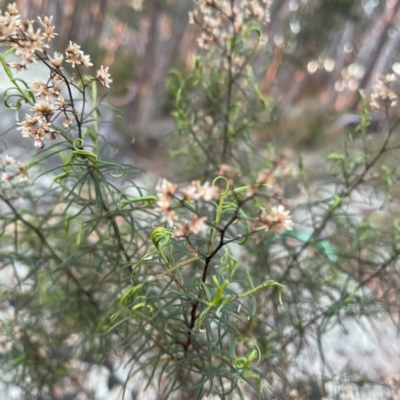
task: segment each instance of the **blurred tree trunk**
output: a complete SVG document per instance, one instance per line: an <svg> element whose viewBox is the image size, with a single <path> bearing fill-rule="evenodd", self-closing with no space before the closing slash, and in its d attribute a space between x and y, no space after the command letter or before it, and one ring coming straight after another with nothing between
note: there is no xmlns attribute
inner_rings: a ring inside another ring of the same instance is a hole
<svg viewBox="0 0 400 400"><path fill-rule="evenodd" d="M255 57L253 64L256 75L260 80L263 79L262 86L263 91L270 92L277 76L279 68L281 65L284 53L282 49L277 47L274 42L274 39L277 34L281 34L283 21L287 18L290 12L289 6L290 0L282 0L284 1L274 2L271 11L271 22L267 25L265 29L268 36L268 42L271 50L266 54L258 53ZM265 71L266 64L268 67L267 71Z"/></svg>
<svg viewBox="0 0 400 400"><path fill-rule="evenodd" d="M146 43L144 55L139 65L135 74L135 79L137 82L137 90L135 99L130 107L130 111L128 114L130 120L138 122L141 118L140 116L143 111L144 105L143 106L144 100L148 95L149 89L149 82L152 70L154 65L156 52L156 46L159 26L160 13L157 9L153 9L150 18L149 30L147 36L147 43ZM139 129L142 124L138 123Z"/></svg>
<svg viewBox="0 0 400 400"><path fill-rule="evenodd" d="M371 51L360 51L360 58L364 57L365 53L365 61L361 59L360 61L361 65L364 65L366 71L360 82L359 88L366 88L371 87L376 77L374 74L377 70L376 66L379 59L380 60L385 48L385 44L389 36L389 31L394 25L400 9L400 0L387 0L386 6L381 15L371 27L369 32L365 33L365 48ZM358 92L353 94L350 102L349 107L353 111L357 109L360 99ZM387 62L386 57L384 62Z"/></svg>
<svg viewBox="0 0 400 400"><path fill-rule="evenodd" d="M43 3L47 1L45 0L18 0L17 3L19 9L23 18L27 18L31 20L33 19L36 20L37 16L41 14L41 10L43 7ZM7 3L11 3L11 1L9 2L5 2Z"/></svg>
<svg viewBox="0 0 400 400"><path fill-rule="evenodd" d="M69 6L73 10L68 19L67 26L66 25L67 31L66 40L67 44L69 40L76 42L78 41L80 30L79 28L81 24L81 19L78 17L82 14L84 2L77 0L70 0Z"/></svg>
<svg viewBox="0 0 400 400"><path fill-rule="evenodd" d="M325 104L334 104L337 96L337 93L335 89L335 85L337 81L342 79L341 72L345 66L346 62L347 55L344 49L346 44L353 42L354 32L355 27L354 22L347 22L343 30L340 41L338 45L339 51L332 50L333 59L335 60L335 67L329 80L326 91L325 98Z"/></svg>
<svg viewBox="0 0 400 400"><path fill-rule="evenodd" d="M140 143L140 135L146 133L149 125L162 104L166 100L165 79L168 71L173 65L179 53L179 48L188 24L188 12L191 6L188 2L178 8L176 17L171 22L171 34L169 39L164 43L162 43L159 26L161 15L157 10L153 10L151 17L147 43L145 53L136 76L137 88L136 98L129 107L128 117L130 115L130 120L135 122L137 132L139 133L138 140Z"/></svg>
<svg viewBox="0 0 400 400"><path fill-rule="evenodd" d="M107 0L99 0L93 1L90 6L90 21L89 26L90 24L89 36L97 40L100 38L102 32L107 6Z"/></svg>
<svg viewBox="0 0 400 400"><path fill-rule="evenodd" d="M386 40L383 45L380 52L371 68L370 76L368 81L365 85L365 89L367 92L371 91L376 82L376 77L385 73L385 69L387 65L388 60L391 60L394 53L398 45L400 38L400 30L398 29L392 34L387 36ZM397 12L397 16L396 19L399 19L400 7Z"/></svg>

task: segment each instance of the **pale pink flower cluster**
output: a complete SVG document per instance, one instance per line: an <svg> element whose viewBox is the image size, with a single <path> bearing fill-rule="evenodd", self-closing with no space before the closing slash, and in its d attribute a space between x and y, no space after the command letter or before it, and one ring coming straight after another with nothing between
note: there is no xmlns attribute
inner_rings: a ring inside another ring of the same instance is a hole
<svg viewBox="0 0 400 400"><path fill-rule="evenodd" d="M159 211L161 211L163 217L162 221L167 221L171 227L174 223L174 221L178 219L178 217L175 211L172 206L172 202L174 198L174 195L177 189L177 185L171 183L164 178L156 188L158 200Z"/></svg>
<svg viewBox="0 0 400 400"><path fill-rule="evenodd" d="M51 39L55 37L54 26L52 26L52 17L40 16L39 21L43 28L35 30L33 26L33 21L27 19L22 21L15 2L7 6L7 11L2 15L0 11L0 42L6 43L15 48L15 55L21 59L21 63L10 63L10 66L20 70L27 67L33 62L37 62L37 52L44 53L49 46Z"/></svg>
<svg viewBox="0 0 400 400"><path fill-rule="evenodd" d="M89 67L94 65L90 62L90 57L89 55L85 55L81 49L81 46L71 41L67 47L65 52L66 54L66 62L71 64L74 69L76 65L81 65L85 67Z"/></svg>
<svg viewBox="0 0 400 400"><path fill-rule="evenodd" d="M288 396L287 400L305 400L309 398L308 393L304 393L304 390L302 393L300 392L296 389L292 389L289 394L289 398Z"/></svg>
<svg viewBox="0 0 400 400"><path fill-rule="evenodd" d="M377 78L377 83L371 95L370 102L370 106L372 110L385 110L390 107L391 109L397 105L397 94L392 90L390 86L396 79L395 74L389 74L385 76L381 76Z"/></svg>
<svg viewBox="0 0 400 400"><path fill-rule="evenodd" d="M8 5L7 11L3 15L0 10L0 40L3 41L9 38L14 36L18 34L18 29L21 23L21 18L17 9L15 3Z"/></svg>
<svg viewBox="0 0 400 400"><path fill-rule="evenodd" d="M382 375L384 383L389 387L391 391L391 395L390 399L395 400L400 400L400 375L395 375L390 373L386 371L383 371Z"/></svg>
<svg viewBox="0 0 400 400"><path fill-rule="evenodd" d="M7 10L3 15L0 10L0 42L15 48L15 55L21 60L17 62L10 62L8 65L18 71L26 68L31 64L39 59L49 65L50 77L46 82L34 80L30 87L35 97L35 103L31 109L32 113L25 116L25 120L19 123L22 136L32 138L37 149L43 148L45 139L55 140L58 132L53 126L54 119L60 114L65 116L63 124L65 128L69 126L77 113L73 106L65 101L61 93L63 84L73 85L61 72L64 58L62 54L55 52L52 57L46 53L50 46L51 40L57 35L54 31L55 27L52 25L53 17L39 16L38 19L42 29L35 29L33 20L22 20L17 7L15 3L8 5ZM65 51L65 61L74 67L88 67L92 66L89 55L85 55L78 44L70 42ZM112 81L107 67L101 66L94 79L108 88Z"/></svg>
<svg viewBox="0 0 400 400"><path fill-rule="evenodd" d="M45 139L54 140L56 139L57 130L53 128L53 122L58 112L64 114L67 121L71 121L69 115L72 115L76 112L71 104L66 103L61 92L64 81L62 77L55 71L51 70L50 79L46 82L34 80L30 85L30 89L34 94L36 101L34 105L31 109L31 114L26 114L25 118L22 122L18 123L19 127L17 129L22 131L22 136L34 139L34 144L37 149L43 149ZM66 125L64 120L64 127Z"/></svg>
<svg viewBox="0 0 400 400"><path fill-rule="evenodd" d="M17 176L22 182L28 179L29 175L27 171L27 168L24 163L18 161L18 164L13 157L7 155L3 158L0 158L0 168L3 170L1 180L7 182L12 182Z"/></svg>
<svg viewBox="0 0 400 400"><path fill-rule="evenodd" d="M235 168L232 166L225 163L223 163L219 165L218 175L225 176L234 177L239 176L241 175L239 171Z"/></svg>
<svg viewBox="0 0 400 400"><path fill-rule="evenodd" d="M262 0L261 4L256 0L243 0L241 3L241 7L243 10L246 19L252 19L260 21L264 23L270 23L270 8L272 4L272 0Z"/></svg>
<svg viewBox="0 0 400 400"><path fill-rule="evenodd" d="M105 69L102 65L101 68L97 71L96 80L98 81L104 86L108 88L110 87L109 84L113 82L109 73L108 74L109 67L105 67Z"/></svg>
<svg viewBox="0 0 400 400"><path fill-rule="evenodd" d="M177 223L177 227L174 234L172 235L174 238L178 238L187 237L192 234L199 234L206 231L207 226L205 222L206 222L207 218L205 217L199 217L195 215L193 215L191 221L189 222L183 222L185 223L179 222Z"/></svg>
<svg viewBox="0 0 400 400"><path fill-rule="evenodd" d="M5 355L3 354L7 353L11 351L16 340L19 340L21 337L21 331L20 326L15 323L15 317L14 315L9 319L3 319L0 323L0 354Z"/></svg>
<svg viewBox="0 0 400 400"><path fill-rule="evenodd" d="M292 230L294 225L290 215L289 211L285 210L284 206L280 205L271 208L270 212L268 214L264 208L260 208L260 216L253 221L253 228L256 230L260 230L276 232L282 232L288 230Z"/></svg>
<svg viewBox="0 0 400 400"><path fill-rule="evenodd" d="M202 33L198 39L199 46L208 49L211 43L215 43L220 46L225 46L230 36L241 34L246 23L251 20L256 20L265 23L270 22L270 7L273 0L243 0L242 2L233 0L199 0L199 8L189 13L189 19L190 23L199 25Z"/></svg>
<svg viewBox="0 0 400 400"><path fill-rule="evenodd" d="M183 222L179 221L179 217L176 210L183 207L186 202L190 202L203 201L207 202L218 199L221 194L221 190L217 186L212 186L207 182L202 184L198 181L194 181L189 185L183 188L179 189L177 185L170 182L163 178L156 188L158 200L157 204L162 215L162 220L167 222L171 226L177 225L177 230L174 237L182 237L203 232L206 228L206 218L194 215L190 222Z"/></svg>

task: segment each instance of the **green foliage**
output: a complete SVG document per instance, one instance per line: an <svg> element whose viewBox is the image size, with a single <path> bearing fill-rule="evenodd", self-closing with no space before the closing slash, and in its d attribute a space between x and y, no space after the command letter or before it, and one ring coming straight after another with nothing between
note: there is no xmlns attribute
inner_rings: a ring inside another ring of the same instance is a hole
<svg viewBox="0 0 400 400"><path fill-rule="evenodd" d="M209 52L205 57L194 57L192 70L184 77L178 70L171 71L167 79L167 88L174 101L175 108L172 114L178 126L177 132L178 138L184 138L184 146L180 146L179 151L171 151L174 156L184 158L187 174L193 174L192 170L196 170L196 176L210 178L217 174L220 165L231 159L237 168L248 174L250 161L254 156L252 139L250 133L264 125L270 120L273 109L271 101L262 94L253 73L251 61L261 42L261 30L255 23L248 23L244 29L243 35L233 35L227 43L227 53L221 55L221 50L217 48Z"/></svg>

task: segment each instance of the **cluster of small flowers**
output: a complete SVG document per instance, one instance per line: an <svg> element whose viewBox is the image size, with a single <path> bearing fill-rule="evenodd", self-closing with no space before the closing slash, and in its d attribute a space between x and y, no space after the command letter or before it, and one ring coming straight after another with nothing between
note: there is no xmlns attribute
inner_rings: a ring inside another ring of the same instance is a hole
<svg viewBox="0 0 400 400"><path fill-rule="evenodd" d="M221 0L199 0L199 9L189 12L189 20L191 24L197 24L201 30L201 34L198 40L199 46L205 49L209 49L211 43L215 43L222 47L232 35L237 35L243 32L244 26L249 20L257 20L266 23L270 21L270 13L269 9L273 0L261 0L261 4L258 0L243 0L240 5L235 6L235 1Z"/></svg>
<svg viewBox="0 0 400 400"><path fill-rule="evenodd" d="M9 352L12 348L13 341L8 337L4 334L3 334L1 335L0 336L0 354L5 354ZM13 336L14 339L18 337L20 333L19 328L15 327L17 329L14 329ZM3 324L0 324L1 331L5 333L5 328Z"/></svg>
<svg viewBox="0 0 400 400"><path fill-rule="evenodd" d="M10 352L13 348L15 346L21 345L23 340L22 338L26 337L23 329L20 329L28 319L29 317L25 310L18 312L18 320L14 317L8 320L8 326L0 322L0 332L3 332L0 336L0 354L4 355ZM33 344L35 349L36 355L46 360L49 356L49 348L41 343L42 336L31 332L29 334L29 341ZM5 334L7 331L8 335Z"/></svg>
<svg viewBox="0 0 400 400"><path fill-rule="evenodd" d="M207 182L202 185L199 181L194 181L189 185L181 189L178 189L178 185L173 184L165 179L163 179L156 188L158 200L158 205L163 217L163 221L167 221L169 225L173 226L178 219L178 214L176 213L176 209L182 207L185 201L189 201L190 202L202 200L206 202L219 199L221 191L217 186L212 186ZM205 219L207 218L194 215L190 222L178 222L176 231L174 237L183 237L192 234L198 234L206 229ZM172 203L175 199L176 207L174 208Z"/></svg>
<svg viewBox="0 0 400 400"><path fill-rule="evenodd" d="M355 398L354 395L353 387L349 385L348 385L341 391L340 396L340 400L352 400Z"/></svg>
<svg viewBox="0 0 400 400"><path fill-rule="evenodd" d="M15 314L4 318L0 323L0 354L8 353L12 348L16 341L21 339L23 332L21 328L27 321L29 317L25 309L18 312L17 318Z"/></svg>
<svg viewBox="0 0 400 400"><path fill-rule="evenodd" d="M250 19L254 19L260 21L264 23L270 23L270 8L272 4L272 0L263 0L261 5L258 1L254 0L244 0L241 2L241 6L244 12L245 18Z"/></svg>
<svg viewBox="0 0 400 400"><path fill-rule="evenodd" d="M400 400L400 375L393 375L389 373L385 370L382 374L384 383L390 387L392 393L390 394L393 395L389 398L392 400Z"/></svg>
<svg viewBox="0 0 400 400"><path fill-rule="evenodd" d="M248 194L255 197L259 192L260 186L267 186L273 198L278 199L280 204L287 205L290 201L282 198L283 190L276 182L279 181L284 182L288 178L296 177L299 173L298 167L288 159L291 155L291 151L283 151L278 158L269 159L272 165L271 169L261 170L258 174L255 185L251 185L249 188Z"/></svg>
<svg viewBox="0 0 400 400"><path fill-rule="evenodd" d="M297 165L290 160L292 157L292 150L288 149L283 151L282 151L277 159L273 160L273 164L275 169L275 175L278 177L295 177L299 175L299 170Z"/></svg>
<svg viewBox="0 0 400 400"><path fill-rule="evenodd" d="M64 56L55 52L52 58L47 53L51 40L57 35L54 31L55 27L52 24L53 17L39 16L38 19L43 28L35 30L33 26L34 21L26 19L22 21L20 14L15 3L9 5L4 15L0 11L0 42L15 48L15 55L22 61L18 62L11 62L7 64L18 72L25 69L31 64L39 59L43 61L50 69L50 76L47 82L34 81L29 89L34 93L36 101L32 109L32 115L27 114L25 120L19 124L22 136L34 139L35 147L39 149L43 148L45 139L55 140L57 131L52 126L57 113L65 115L64 127L68 127L77 112L71 104L67 104L61 93L63 83L73 84L71 82L67 82L65 76L61 73ZM90 61L90 56L84 54L79 45L70 42L65 52L66 62L71 64L73 68L77 66L89 67L93 65ZM112 82L107 68L102 67L97 71L96 80L106 87Z"/></svg>
<svg viewBox="0 0 400 400"><path fill-rule="evenodd" d="M224 176L229 178L230 179L228 183L233 184L233 178L241 176L240 172L234 167L225 163L223 163L219 165L218 175Z"/></svg>
<svg viewBox="0 0 400 400"><path fill-rule="evenodd" d="M205 231L207 227L207 217L202 217L197 214L193 215L190 221L182 222L177 220L179 219L176 209L183 207L185 202L194 202L200 200L207 202L219 199L222 193L221 189L215 186L210 186L207 182L201 186L200 181L194 181L187 187L178 190L178 185L163 179L156 188L158 200L158 208L162 215L162 221L166 221L170 226L174 226L176 230L173 237L178 238L187 237L192 234L198 234ZM252 220L252 226L255 231L261 231L282 232L286 230L292 230L294 225L289 212L282 204L272 207L268 214L264 208L260 208L260 213L259 217ZM198 211L198 206L194 208ZM175 200L175 205L172 204Z"/></svg>
<svg viewBox="0 0 400 400"><path fill-rule="evenodd" d="M292 389L289 394L288 400L304 400L308 398L309 398L308 393L298 393L300 392L296 389Z"/></svg>
<svg viewBox="0 0 400 400"><path fill-rule="evenodd" d="M54 28L52 25L52 17L39 16L39 21L43 28L43 32L39 29L35 31L33 27L33 21L29 20L22 20L15 2L8 5L7 11L3 15L0 11L0 42L9 44L16 49L15 55L22 60L22 64L18 63L12 63L9 65L19 70L37 61L36 56L37 52L44 52L49 46L51 39L55 37Z"/></svg>
<svg viewBox="0 0 400 400"><path fill-rule="evenodd" d="M197 134L204 134L208 136L213 135L217 135L219 131L217 124L217 123L212 117L208 115L204 117L204 112L200 110L197 114L196 122L192 125L192 130Z"/></svg>
<svg viewBox="0 0 400 400"><path fill-rule="evenodd" d="M180 238L187 237L192 234L199 234L206 231L207 226L206 223L207 217L200 217L196 215L193 215L190 222L178 222L175 232L172 237L176 238Z"/></svg>
<svg viewBox="0 0 400 400"><path fill-rule="evenodd" d="M74 69L77 65L81 65L85 67L89 67L94 65L90 62L90 57L89 55L85 55L81 49L81 46L77 45L77 44L70 41L70 42L65 51L67 62L71 64Z"/></svg>
<svg viewBox="0 0 400 400"><path fill-rule="evenodd" d="M260 208L259 217L252 221L253 229L263 231L282 232L288 230L292 230L294 225L290 215L290 212L286 210L283 205L279 205L271 208L270 212L268 214L264 208Z"/></svg>
<svg viewBox="0 0 400 400"><path fill-rule="evenodd" d="M0 354L4 354L9 352L12 348L12 341L8 339L5 335L1 335L0 338Z"/></svg>
<svg viewBox="0 0 400 400"><path fill-rule="evenodd" d="M381 76L377 78L377 84L372 92L370 102L370 106L372 110L385 110L390 107L392 108L397 105L397 97L396 93L391 89L390 84L394 82L396 78L394 74L389 74L385 76Z"/></svg>
<svg viewBox="0 0 400 400"><path fill-rule="evenodd" d="M25 164L19 161L18 160L18 164L13 157L6 155L4 159L0 158L0 164L3 170L2 177L2 181L11 182L14 178L19 177L20 180L23 181L27 180L29 176L28 172L27 172Z"/></svg>
<svg viewBox="0 0 400 400"><path fill-rule="evenodd" d="M51 70L51 76L47 83L40 81L33 81L30 86L30 90L33 92L36 101L33 107L31 108L32 114L25 114L25 120L17 124L21 127L16 128L22 131L22 136L34 139L34 144L37 149L43 149L45 139L55 140L58 131L52 127L53 121L57 112L64 114L66 118L63 123L64 127L68 127L72 120L72 116L77 112L71 104L67 104L61 93L63 82L63 77L53 70ZM60 56L55 55L56 63Z"/></svg>

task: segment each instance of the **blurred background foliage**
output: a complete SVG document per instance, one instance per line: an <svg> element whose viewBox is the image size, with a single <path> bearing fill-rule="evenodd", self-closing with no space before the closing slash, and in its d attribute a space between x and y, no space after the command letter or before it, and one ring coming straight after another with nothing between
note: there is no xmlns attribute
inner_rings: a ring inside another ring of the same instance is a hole
<svg viewBox="0 0 400 400"><path fill-rule="evenodd" d="M328 126L322 126L318 121L335 116L344 111L351 113L356 111L360 100L358 89L362 87L368 92L372 89L376 75L392 71L400 73L399 54L396 50L400 37L399 24L400 0L281 0L274 2L271 12L271 23L264 27L268 43L255 58L254 65L263 93L277 100L278 110L285 118L277 118L283 126L277 127L274 140L285 144L289 138L293 145L307 146L333 139L346 127L357 122L354 116L347 114ZM60 34L54 42L56 48L63 48L70 39L82 44L83 49L91 54L94 65L109 65L114 81L107 101L122 110L136 137L136 147L143 151L154 148L155 140L174 126L169 118L170 102L165 86L167 71L174 67L184 72L191 67L193 56L197 51L196 28L188 23L187 12L196 5L193 0L18 0L18 6L29 19L43 13L53 15ZM299 121L298 110L306 110L307 118Z"/></svg>

